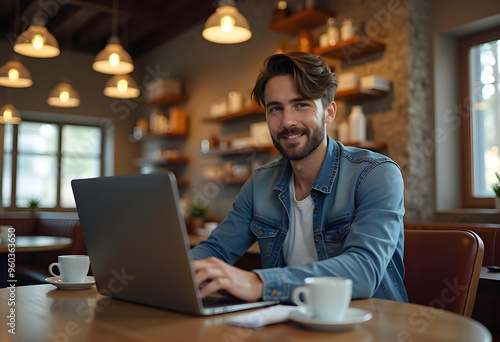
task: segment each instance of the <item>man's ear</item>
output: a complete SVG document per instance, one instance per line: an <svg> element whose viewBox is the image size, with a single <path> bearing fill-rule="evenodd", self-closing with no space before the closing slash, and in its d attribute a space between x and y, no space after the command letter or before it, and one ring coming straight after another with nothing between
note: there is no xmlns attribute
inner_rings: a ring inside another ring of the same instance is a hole
<svg viewBox="0 0 500 342"><path fill-rule="evenodd" d="M336 115L337 107L335 102L333 101L329 103L329 104L326 108L326 115L325 122L328 123L332 123L334 120Z"/></svg>

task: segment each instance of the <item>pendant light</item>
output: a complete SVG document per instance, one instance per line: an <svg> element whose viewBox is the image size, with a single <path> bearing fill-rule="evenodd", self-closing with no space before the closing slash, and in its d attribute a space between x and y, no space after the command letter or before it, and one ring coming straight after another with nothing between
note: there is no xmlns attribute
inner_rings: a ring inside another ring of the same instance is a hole
<svg viewBox="0 0 500 342"><path fill-rule="evenodd" d="M41 15L38 12L33 19L33 24L25 31L17 37L13 50L22 55L38 58L49 58L58 56L60 53L58 42L45 26L45 22Z"/></svg>
<svg viewBox="0 0 500 342"><path fill-rule="evenodd" d="M232 44L246 41L251 38L252 34L248 23L246 19L237 9L234 0L219 0L219 5L215 13L210 16L206 22L203 30L202 35L206 40L216 43L225 44Z"/></svg>
<svg viewBox="0 0 500 342"><path fill-rule="evenodd" d="M72 107L76 107L80 105L80 99L78 94L74 88L73 88L69 82L62 82L57 85L49 94L47 99L47 103L52 106L59 107L64 107L68 108Z"/></svg>
<svg viewBox="0 0 500 342"><path fill-rule="evenodd" d="M104 91L104 95L108 97L115 98L125 99L138 97L140 95L140 91L137 82L129 75L115 75L108 80L105 85Z"/></svg>
<svg viewBox="0 0 500 342"><path fill-rule="evenodd" d="M17 110L13 105L7 104L0 107L0 124L18 124L21 122L21 118L18 111Z"/></svg>
<svg viewBox="0 0 500 342"><path fill-rule="evenodd" d="M14 59L6 62L0 69L0 85L3 86L17 88L24 88L32 86L33 83L32 78L30 73L19 60Z"/></svg>
<svg viewBox="0 0 500 342"><path fill-rule="evenodd" d="M23 65L19 59L19 56L14 54L15 55L0 68L0 85L7 87L20 88L30 87L33 83L31 75L27 68ZM19 15L20 9L19 0L16 0L15 7L15 19L14 21L15 25L14 30L17 35L19 31Z"/></svg>
<svg viewBox="0 0 500 342"><path fill-rule="evenodd" d="M116 36L109 37L108 43L102 51L97 54L91 67L96 71L107 74L119 75L131 73L134 69L133 60L126 50L122 47L120 39Z"/></svg>
<svg viewBox="0 0 500 342"><path fill-rule="evenodd" d="M112 16L112 36L109 38L108 43L102 51L97 54L92 65L92 67L95 71L107 74L118 75L128 74L134 70L134 66L133 61L130 55L123 47L117 33L117 26L118 22L117 17L117 8L118 0L114 1Z"/></svg>

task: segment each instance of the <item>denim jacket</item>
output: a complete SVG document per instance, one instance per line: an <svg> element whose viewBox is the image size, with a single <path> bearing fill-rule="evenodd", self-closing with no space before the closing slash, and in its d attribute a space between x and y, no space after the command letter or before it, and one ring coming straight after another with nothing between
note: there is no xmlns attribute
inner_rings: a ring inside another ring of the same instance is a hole
<svg viewBox="0 0 500 342"><path fill-rule="evenodd" d="M304 278L312 276L335 276L353 279L353 298L364 298L373 297L401 301L408 301L403 281L404 274L403 253L404 238L403 223L404 208L403 181L398 165L386 156L362 149L345 146L329 137L327 152L319 173L310 192L315 207L313 211L313 237L319 261L309 263L299 267L286 266L283 255L283 244L288 231L291 205L289 183L292 171L289 161L282 158L258 168L242 188L227 216L213 232L208 239L192 249L192 257L196 260L213 256L232 264L257 240L259 245L263 269L255 270L263 282L263 299L289 302L294 288L304 284Z"/></svg>

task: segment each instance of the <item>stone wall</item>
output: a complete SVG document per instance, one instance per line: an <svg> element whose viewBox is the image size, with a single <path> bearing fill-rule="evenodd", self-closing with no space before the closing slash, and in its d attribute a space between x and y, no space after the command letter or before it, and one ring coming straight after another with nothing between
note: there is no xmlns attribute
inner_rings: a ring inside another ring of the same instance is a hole
<svg viewBox="0 0 500 342"><path fill-rule="evenodd" d="M408 93L409 121L408 152L409 156L408 165L409 176L406 180L405 202L407 213L404 220L413 222L433 220L434 210L434 193L433 189L435 148L431 94L430 61L431 61L430 48L429 5L427 0L409 1L409 10L408 23L409 27L408 46Z"/></svg>

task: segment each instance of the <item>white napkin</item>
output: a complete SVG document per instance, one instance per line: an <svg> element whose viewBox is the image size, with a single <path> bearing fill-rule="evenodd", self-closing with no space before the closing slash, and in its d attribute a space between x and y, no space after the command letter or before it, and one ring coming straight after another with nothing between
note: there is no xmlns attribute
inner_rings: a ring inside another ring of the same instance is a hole
<svg viewBox="0 0 500 342"><path fill-rule="evenodd" d="M280 323L288 320L289 314L292 311L297 310L297 306L281 305L276 305L267 308L247 313L245 313L230 317L226 322L229 324L246 327L255 328L261 328L267 325L271 324Z"/></svg>

